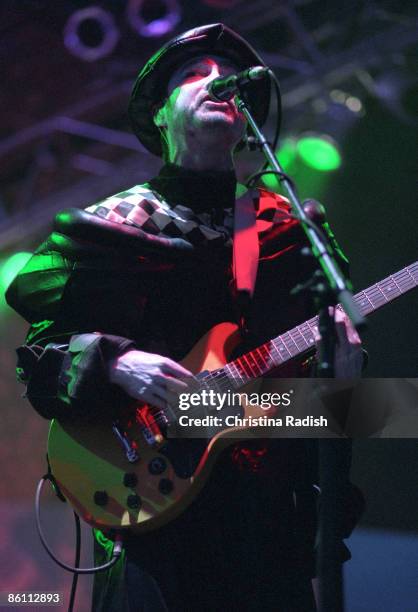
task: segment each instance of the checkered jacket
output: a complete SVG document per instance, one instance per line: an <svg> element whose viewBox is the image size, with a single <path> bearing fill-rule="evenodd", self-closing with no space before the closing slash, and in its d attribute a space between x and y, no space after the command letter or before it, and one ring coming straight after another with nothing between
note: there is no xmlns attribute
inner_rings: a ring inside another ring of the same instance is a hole
<svg viewBox="0 0 418 612"><path fill-rule="evenodd" d="M227 248L232 245L233 225L233 209L229 208L224 210L223 220L221 224L216 224L209 212L196 213L191 209L182 205L172 206L165 201L161 195L153 191L147 184L135 186L88 207L85 210L106 220L139 228L147 233L164 238L182 238L194 246L201 246L211 244L224 244ZM269 231L279 224L296 222L290 217L287 199L259 188L254 195L254 203L256 210L257 229L262 243L268 235Z"/></svg>

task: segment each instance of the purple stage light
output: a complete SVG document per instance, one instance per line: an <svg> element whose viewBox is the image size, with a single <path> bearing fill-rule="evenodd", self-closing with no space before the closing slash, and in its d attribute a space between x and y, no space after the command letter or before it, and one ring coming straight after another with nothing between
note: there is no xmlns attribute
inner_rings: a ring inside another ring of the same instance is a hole
<svg viewBox="0 0 418 612"><path fill-rule="evenodd" d="M109 12L98 6L91 6L84 9L78 10L71 15L66 24L64 30L64 43L68 50L74 55L86 61L92 62L103 58L109 55L115 47L119 39L119 32L115 24L113 17ZM91 44L84 40L81 31L82 27L89 24L99 29L101 37L101 40L95 44L96 41Z"/></svg>
<svg viewBox="0 0 418 612"><path fill-rule="evenodd" d="M133 29L141 36L151 38L156 37L160 37L172 31L180 20L181 14L180 8L176 0L142 0L129 0L126 11L127 19ZM163 16L159 16L148 21L145 16L147 9L151 14L157 9L161 8L163 12Z"/></svg>

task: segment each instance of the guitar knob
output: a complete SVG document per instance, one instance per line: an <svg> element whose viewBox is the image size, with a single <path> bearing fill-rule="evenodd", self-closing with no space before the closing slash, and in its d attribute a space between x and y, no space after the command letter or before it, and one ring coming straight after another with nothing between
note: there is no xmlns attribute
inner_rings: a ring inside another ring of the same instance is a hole
<svg viewBox="0 0 418 612"><path fill-rule="evenodd" d="M138 495L134 494L127 496L127 500L126 502L128 507L132 509L139 509L141 506L141 499Z"/></svg>
<svg viewBox="0 0 418 612"><path fill-rule="evenodd" d="M124 486L129 488L133 488L137 485L138 481L138 476L134 473L125 473L124 475L123 482Z"/></svg>
<svg viewBox="0 0 418 612"><path fill-rule="evenodd" d="M101 506L105 506L108 502L108 495L106 491L96 491L94 494L94 500L95 504Z"/></svg>
<svg viewBox="0 0 418 612"><path fill-rule="evenodd" d="M149 462L148 467L149 472L153 475L158 475L165 471L166 467L167 467L167 463L165 459L161 457L155 457Z"/></svg>
<svg viewBox="0 0 418 612"><path fill-rule="evenodd" d="M174 483L170 479L164 478L159 481L159 483L158 487L160 492L164 495L170 494L174 487Z"/></svg>

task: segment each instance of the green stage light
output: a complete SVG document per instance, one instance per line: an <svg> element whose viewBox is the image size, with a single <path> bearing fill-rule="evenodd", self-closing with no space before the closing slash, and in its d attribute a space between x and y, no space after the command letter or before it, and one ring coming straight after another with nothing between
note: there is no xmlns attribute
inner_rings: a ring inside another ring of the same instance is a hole
<svg viewBox="0 0 418 612"><path fill-rule="evenodd" d="M32 255L31 253L27 252L18 252L3 261L0 267L0 294L3 294L7 289L18 273L24 266Z"/></svg>
<svg viewBox="0 0 418 612"><path fill-rule="evenodd" d="M283 140L282 144L276 152L280 164L285 172L289 172L289 168L294 161L296 157L296 140L289 138ZM275 191L279 188L280 184L277 178L274 174L266 174L262 179L262 181L267 188Z"/></svg>
<svg viewBox="0 0 418 612"><path fill-rule="evenodd" d="M335 170L341 166L341 157L336 144L329 136L309 135L299 138L297 145L297 151L301 159L309 166L317 170L325 172Z"/></svg>

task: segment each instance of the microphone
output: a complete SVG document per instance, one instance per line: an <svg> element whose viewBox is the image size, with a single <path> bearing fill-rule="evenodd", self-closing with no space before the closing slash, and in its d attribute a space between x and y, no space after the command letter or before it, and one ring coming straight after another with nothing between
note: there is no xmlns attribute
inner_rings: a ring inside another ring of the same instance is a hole
<svg viewBox="0 0 418 612"><path fill-rule="evenodd" d="M208 87L208 92L211 99L215 101L226 101L232 98L235 94L239 92L240 88L265 77L269 72L269 68L262 66L254 66L256 67L251 67L235 75L230 75L226 77L218 77L211 82Z"/></svg>

